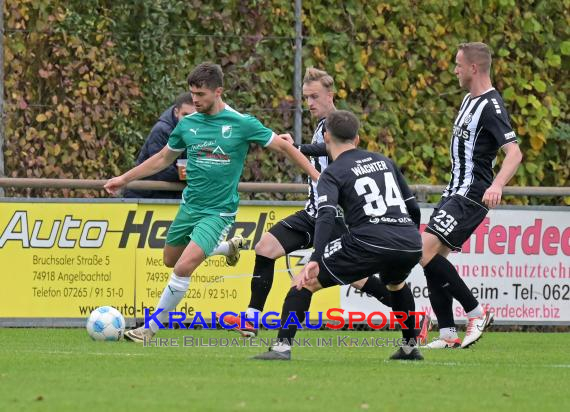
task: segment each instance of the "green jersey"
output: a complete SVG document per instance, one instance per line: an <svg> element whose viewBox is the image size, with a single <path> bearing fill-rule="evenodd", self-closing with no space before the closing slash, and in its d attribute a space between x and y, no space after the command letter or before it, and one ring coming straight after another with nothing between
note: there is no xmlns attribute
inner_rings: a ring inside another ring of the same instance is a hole
<svg viewBox="0 0 570 412"><path fill-rule="evenodd" d="M183 202L191 211L226 216L236 215L239 201L237 189L250 143L255 143L265 146L269 145L274 135L273 131L262 125L255 117L237 112L226 104L225 109L214 115L209 115L196 112L186 116L179 122L169 137L168 148L174 151L182 151L187 150L187 186L183 193Z"/></svg>

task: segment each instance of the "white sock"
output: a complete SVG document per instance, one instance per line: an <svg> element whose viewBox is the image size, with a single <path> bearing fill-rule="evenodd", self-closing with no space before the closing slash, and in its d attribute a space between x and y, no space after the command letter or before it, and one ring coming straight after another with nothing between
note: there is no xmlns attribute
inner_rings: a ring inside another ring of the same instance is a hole
<svg viewBox="0 0 570 412"><path fill-rule="evenodd" d="M246 317L249 319L254 319L255 317L255 313L261 313L258 309L252 308L248 308L246 312ZM260 317L259 319L261 320Z"/></svg>
<svg viewBox="0 0 570 412"><path fill-rule="evenodd" d="M458 338L457 331L455 327L450 327L448 328L442 328L439 330L440 334L440 339L444 339L451 340L456 339Z"/></svg>
<svg viewBox="0 0 570 412"><path fill-rule="evenodd" d="M481 305L479 304L476 308L467 313L468 318L480 317L483 316L483 309Z"/></svg>
<svg viewBox="0 0 570 412"><path fill-rule="evenodd" d="M230 253L230 246L228 241L223 241L216 247L210 255L221 255L228 256Z"/></svg>
<svg viewBox="0 0 570 412"><path fill-rule="evenodd" d="M163 324L169 320L169 312L175 309L179 302L181 301L189 287L190 281L190 277L182 277L178 276L173 272L167 285L163 291L157 306L157 309L165 309L157 317ZM157 323L153 321L149 321L149 327L155 334L159 328Z"/></svg>
<svg viewBox="0 0 570 412"><path fill-rule="evenodd" d="M282 342L272 346L272 350L278 352L284 352L290 350L291 350L291 346Z"/></svg>

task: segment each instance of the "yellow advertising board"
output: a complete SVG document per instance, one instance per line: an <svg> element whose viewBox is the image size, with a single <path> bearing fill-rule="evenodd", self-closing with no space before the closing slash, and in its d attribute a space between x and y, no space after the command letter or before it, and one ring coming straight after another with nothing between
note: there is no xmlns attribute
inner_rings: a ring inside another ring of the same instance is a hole
<svg viewBox="0 0 570 412"><path fill-rule="evenodd" d="M177 211L176 204L101 203L70 203L0 203L0 318L84 318L96 307L106 305L114 306L129 318L143 318L145 308L154 309L172 271L162 263L162 250L168 228ZM246 310L250 296L250 285L255 258L254 246L265 231L284 217L296 211L299 207L283 206L257 206L241 206L230 235L241 234L247 241L239 263L234 267L228 267L223 256L210 257L194 272L187 295L177 309L191 315L196 312L241 311ZM306 253L302 251L277 261L273 286L264 311L281 311L283 300L290 287L290 274L300 271ZM323 311L340 305L340 293L337 287L315 294L310 311Z"/></svg>

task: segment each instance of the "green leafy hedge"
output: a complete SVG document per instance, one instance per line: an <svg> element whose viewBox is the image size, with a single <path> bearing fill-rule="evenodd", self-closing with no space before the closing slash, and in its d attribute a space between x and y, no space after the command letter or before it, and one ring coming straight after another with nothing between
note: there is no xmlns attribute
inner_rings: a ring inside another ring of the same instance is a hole
<svg viewBox="0 0 570 412"><path fill-rule="evenodd" d="M186 88L186 76L196 64L207 59L221 64L226 74L226 100L238 109L252 113L277 131L292 131L293 118L294 9L291 1L125 0L121 1L5 0L5 23L6 175L13 176L106 178L130 167L152 124L175 96ZM303 0L304 66L314 65L333 73L337 83L337 107L357 111L363 122L361 136L367 148L394 156L412 183L445 183L449 176L449 141L452 122L463 94L452 71L457 44L466 41L486 41L494 50L493 78L495 86L502 92L525 155L524 166L519 169L514 184L566 186L570 174L568 124L570 33L569 0L517 2L513 0L466 1L347 1L331 4L318 0ZM248 158L243 180L291 181L298 173L284 161L255 147ZM304 117L304 139L310 139L312 123L307 113ZM65 191L64 195L91 196L99 193ZM48 191L48 195L62 195L59 191Z"/></svg>

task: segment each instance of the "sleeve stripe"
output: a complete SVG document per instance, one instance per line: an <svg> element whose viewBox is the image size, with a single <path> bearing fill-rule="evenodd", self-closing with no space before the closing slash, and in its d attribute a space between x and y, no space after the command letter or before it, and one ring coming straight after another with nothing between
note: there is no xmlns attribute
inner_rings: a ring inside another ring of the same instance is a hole
<svg viewBox="0 0 570 412"><path fill-rule="evenodd" d="M514 140L506 141L503 145L499 146L499 149L509 144L512 144L513 143L518 145L518 141L516 137L515 136Z"/></svg>
<svg viewBox="0 0 570 412"><path fill-rule="evenodd" d="M415 198L415 196L412 196L404 200L405 203L407 201Z"/></svg>
<svg viewBox="0 0 570 412"><path fill-rule="evenodd" d="M337 210L336 206L328 205L322 205L324 206L319 206L318 209L319 210L323 208L332 208L336 211Z"/></svg>
<svg viewBox="0 0 570 412"><path fill-rule="evenodd" d="M186 150L186 148L178 149L172 148L167 142L167 146L169 150L176 152L184 152L182 151Z"/></svg>
<svg viewBox="0 0 570 412"><path fill-rule="evenodd" d="M263 147L265 147L269 146L275 137L277 136L276 133L272 132L272 136L271 137Z"/></svg>

